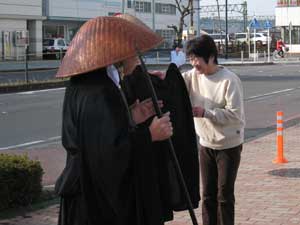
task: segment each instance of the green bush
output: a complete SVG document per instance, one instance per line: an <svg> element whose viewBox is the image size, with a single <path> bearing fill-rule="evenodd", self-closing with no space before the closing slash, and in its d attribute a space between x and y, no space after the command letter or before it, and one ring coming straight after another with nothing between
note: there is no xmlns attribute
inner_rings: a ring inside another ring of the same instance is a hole
<svg viewBox="0 0 300 225"><path fill-rule="evenodd" d="M18 155L0 154L0 210L15 207L22 206L26 206L30 204L37 199L38 199L42 191L42 186L41 182L42 180L43 170L41 166L39 161L31 160L25 155Z"/></svg>

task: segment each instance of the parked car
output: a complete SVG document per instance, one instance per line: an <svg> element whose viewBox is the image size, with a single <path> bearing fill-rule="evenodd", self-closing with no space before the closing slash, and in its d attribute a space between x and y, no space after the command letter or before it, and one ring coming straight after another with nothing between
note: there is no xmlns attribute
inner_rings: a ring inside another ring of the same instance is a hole
<svg viewBox="0 0 300 225"><path fill-rule="evenodd" d="M250 41L253 42L254 42L254 38L255 39L257 44L266 45L267 45L268 39L268 38L267 34L259 32L257 33L255 33L255 38L254 37L254 33L251 33L250 37ZM235 33L235 40L242 43L248 42L248 33ZM270 36L269 38L271 43L272 40Z"/></svg>
<svg viewBox="0 0 300 225"><path fill-rule="evenodd" d="M267 34L263 33L255 33L255 37L254 38L254 33L251 33L250 37L252 42L257 41L255 42L263 45L267 45L268 41L268 37ZM271 44L271 37L269 37L270 42Z"/></svg>
<svg viewBox="0 0 300 225"><path fill-rule="evenodd" d="M224 45L225 45L225 40L226 34L215 33L211 34L207 34L213 38L217 46ZM231 41L233 40L232 34L229 34L227 35L228 45L231 45Z"/></svg>
<svg viewBox="0 0 300 225"><path fill-rule="evenodd" d="M60 59L61 56L59 55L62 53L64 54L67 50L68 49L68 45L64 38L48 38L43 40L43 49L44 57L47 58L51 58Z"/></svg>
<svg viewBox="0 0 300 225"><path fill-rule="evenodd" d="M235 40L239 42L243 43L248 41L248 34L246 33L235 33Z"/></svg>

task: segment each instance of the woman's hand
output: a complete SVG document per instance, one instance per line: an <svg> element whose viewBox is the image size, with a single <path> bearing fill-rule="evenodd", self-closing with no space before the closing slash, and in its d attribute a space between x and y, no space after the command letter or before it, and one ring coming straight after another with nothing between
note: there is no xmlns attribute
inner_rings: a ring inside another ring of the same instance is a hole
<svg viewBox="0 0 300 225"><path fill-rule="evenodd" d="M202 118L204 116L205 110L205 109L200 106L196 106L192 108L193 114L194 117L198 117Z"/></svg>
<svg viewBox="0 0 300 225"><path fill-rule="evenodd" d="M149 74L159 77L161 80L164 80L166 76L166 73L161 71L155 70L151 71L149 71Z"/></svg>
<svg viewBox="0 0 300 225"><path fill-rule="evenodd" d="M155 115L155 110L151 98L148 98L141 102L140 102L138 98L135 103L132 105L130 107L133 119L136 124L139 124L144 122L149 118L154 115ZM157 102L159 106L161 109L163 106L163 104L161 100Z"/></svg>

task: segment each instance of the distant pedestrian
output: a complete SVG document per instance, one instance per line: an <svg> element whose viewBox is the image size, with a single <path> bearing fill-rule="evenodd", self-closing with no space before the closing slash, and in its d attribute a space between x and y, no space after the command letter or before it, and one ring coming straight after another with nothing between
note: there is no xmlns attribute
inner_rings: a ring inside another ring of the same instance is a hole
<svg viewBox="0 0 300 225"><path fill-rule="evenodd" d="M174 50L171 51L171 63L172 63L176 64L179 69L186 63L186 58L185 54L182 49L181 46L176 46Z"/></svg>
<svg viewBox="0 0 300 225"><path fill-rule="evenodd" d="M202 211L203 225L234 225L234 220L235 205L234 186L240 162L244 133L245 119L243 101L243 90L241 82L237 75L230 71L226 68L218 65L218 54L216 46L213 39L207 35L202 35L201 37L191 40L187 43L186 54L190 59L193 69L183 74L193 107L194 118L196 131L200 139L200 168L203 191L202 206Z"/></svg>
<svg viewBox="0 0 300 225"><path fill-rule="evenodd" d="M281 38L277 40L276 45L276 49L278 53L278 55L282 57L283 59L284 55L284 49L283 49L285 46L285 44Z"/></svg>

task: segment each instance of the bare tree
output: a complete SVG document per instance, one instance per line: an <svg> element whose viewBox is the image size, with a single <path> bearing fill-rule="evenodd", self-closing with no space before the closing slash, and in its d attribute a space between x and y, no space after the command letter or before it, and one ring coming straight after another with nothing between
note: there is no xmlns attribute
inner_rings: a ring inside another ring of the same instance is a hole
<svg viewBox="0 0 300 225"><path fill-rule="evenodd" d="M186 4L182 3L187 1L185 0L175 0L176 6L176 8L180 14L179 24L177 25L175 25L173 24L166 27L171 28L175 31L176 37L176 41L178 45L181 45L182 41L182 39L183 27L186 26L184 22L185 17L192 13L193 9L193 0L188 0Z"/></svg>

